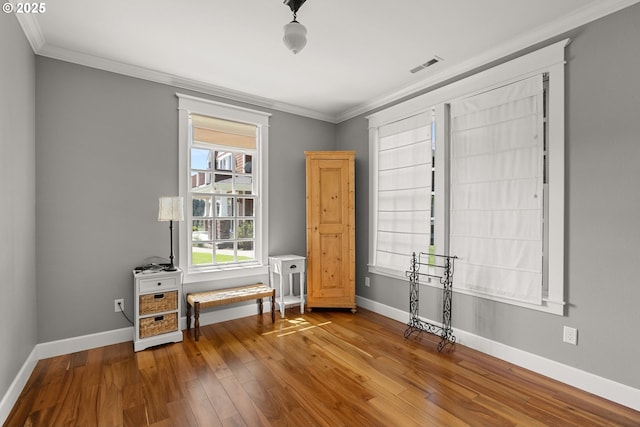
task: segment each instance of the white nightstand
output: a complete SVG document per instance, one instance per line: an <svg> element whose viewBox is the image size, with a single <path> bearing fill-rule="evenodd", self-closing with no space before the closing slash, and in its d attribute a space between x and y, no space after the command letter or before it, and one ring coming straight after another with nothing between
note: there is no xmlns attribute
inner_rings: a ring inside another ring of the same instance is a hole
<svg viewBox="0 0 640 427"><path fill-rule="evenodd" d="M182 295L182 271L179 269L175 271L143 272L134 271L134 288L135 302L134 315L135 319L134 330L134 352L156 345L173 342L179 342L183 340L183 336L179 326Z"/></svg>
<svg viewBox="0 0 640 427"><path fill-rule="evenodd" d="M285 316L285 306L300 305L300 312L304 314L304 305L305 301L304 297L305 287L306 258L298 255L282 255L269 257L271 286L276 288L276 303L281 313L281 317ZM300 276L300 286L299 295L294 295L293 288L293 276L297 272ZM288 293L285 295L284 276L288 275ZM279 280L277 286L274 275L279 275Z"/></svg>

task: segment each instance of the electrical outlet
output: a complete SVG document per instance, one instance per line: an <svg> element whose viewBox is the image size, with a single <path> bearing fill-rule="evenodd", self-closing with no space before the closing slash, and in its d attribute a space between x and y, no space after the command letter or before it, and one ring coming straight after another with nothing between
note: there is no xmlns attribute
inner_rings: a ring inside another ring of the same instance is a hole
<svg viewBox="0 0 640 427"><path fill-rule="evenodd" d="M114 310L116 313L122 311L124 311L124 299L115 299L114 302Z"/></svg>
<svg viewBox="0 0 640 427"><path fill-rule="evenodd" d="M370 278L367 276L366 275L365 280L364 286L366 287L370 287Z"/></svg>
<svg viewBox="0 0 640 427"><path fill-rule="evenodd" d="M575 345L577 345L577 334L578 332L576 328L568 327L569 326L564 326L563 333L563 341L570 344Z"/></svg>

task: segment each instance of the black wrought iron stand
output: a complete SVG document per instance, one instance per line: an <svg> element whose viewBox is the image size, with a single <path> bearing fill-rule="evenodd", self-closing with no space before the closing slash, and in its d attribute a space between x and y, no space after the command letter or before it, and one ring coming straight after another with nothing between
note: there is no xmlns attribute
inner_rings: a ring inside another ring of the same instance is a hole
<svg viewBox="0 0 640 427"><path fill-rule="evenodd" d="M440 336L441 340L437 348L439 352L448 344L455 344L456 338L452 332L451 323L453 272L454 270L454 261L457 257L453 256L432 254L420 252L418 255L414 252L411 259L411 266L410 270L406 272L410 282L410 319L407 328L404 333L404 337L407 338L414 332L426 332ZM419 280L420 276L438 279L443 286L442 326L438 326L420 319L419 314ZM427 271L420 271L421 267L425 268Z"/></svg>

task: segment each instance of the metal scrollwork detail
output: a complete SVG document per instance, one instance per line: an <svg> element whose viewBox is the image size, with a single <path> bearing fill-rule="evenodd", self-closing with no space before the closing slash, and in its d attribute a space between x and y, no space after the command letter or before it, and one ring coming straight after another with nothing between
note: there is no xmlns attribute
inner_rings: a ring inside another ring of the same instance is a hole
<svg viewBox="0 0 640 427"><path fill-rule="evenodd" d="M447 344L455 344L457 338L453 335L451 324L452 302L452 293L454 261L457 257L453 256L423 253L419 253L417 257L415 252L411 256L410 269L406 273L409 279L409 296L410 318L403 336L407 338L415 332L425 332L440 336L441 339L437 348L440 353ZM437 278L443 286L442 317L442 324L438 325L422 320L419 315L419 282L420 276ZM420 267L424 265L427 269L427 273L420 273ZM427 257L427 262L422 261L423 256ZM440 259L442 263L435 262Z"/></svg>

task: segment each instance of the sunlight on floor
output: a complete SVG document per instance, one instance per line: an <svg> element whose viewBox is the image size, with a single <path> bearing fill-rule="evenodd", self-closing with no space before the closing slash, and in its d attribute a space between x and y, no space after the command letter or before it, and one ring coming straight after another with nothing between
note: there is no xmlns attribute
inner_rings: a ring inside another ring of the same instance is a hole
<svg viewBox="0 0 640 427"><path fill-rule="evenodd" d="M316 324L312 324L307 320L301 317L293 319L283 319L288 325L273 331L266 332L261 335L265 336L266 335L277 334L277 337L280 337L288 335L326 325L333 322L329 321Z"/></svg>

